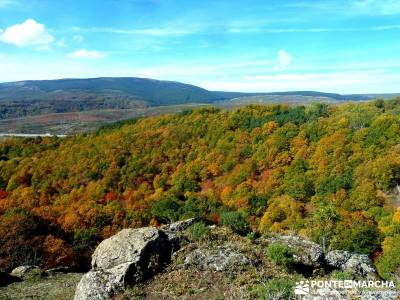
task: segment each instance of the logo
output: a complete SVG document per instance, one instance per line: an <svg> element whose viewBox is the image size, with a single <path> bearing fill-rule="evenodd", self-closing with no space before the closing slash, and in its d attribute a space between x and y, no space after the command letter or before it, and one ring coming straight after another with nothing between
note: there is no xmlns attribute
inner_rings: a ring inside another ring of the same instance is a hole
<svg viewBox="0 0 400 300"><path fill-rule="evenodd" d="M368 290L364 292L372 293L372 296L378 293L381 295L392 295L399 296L400 293L395 290L395 285L393 281L375 281L371 280L367 281L345 280L330 280L326 281L322 280L305 280L296 282L294 289L294 294L300 299L306 298L310 296L324 296L330 299L338 299L337 296L341 296L345 299L350 299L348 295L361 295L363 288ZM374 297L367 299L376 299Z"/></svg>
<svg viewBox="0 0 400 300"><path fill-rule="evenodd" d="M308 295L310 291L310 284L308 280L306 281L302 281L296 282L295 289L295 295Z"/></svg>

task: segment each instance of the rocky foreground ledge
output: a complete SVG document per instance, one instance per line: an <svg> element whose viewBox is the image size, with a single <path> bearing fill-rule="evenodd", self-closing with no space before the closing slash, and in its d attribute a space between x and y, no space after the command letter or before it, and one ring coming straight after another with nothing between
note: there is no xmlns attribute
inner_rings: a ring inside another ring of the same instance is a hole
<svg viewBox="0 0 400 300"><path fill-rule="evenodd" d="M122 290L126 287L145 280L149 278L170 263L172 255L180 246L180 240L176 233L184 230L195 222L193 218L185 221L179 222L166 226L161 229L151 227L147 227L135 229L124 229L115 235L101 242L92 255L92 270L85 274L82 278L77 287L74 299L77 300L102 299L106 299Z"/></svg>
<svg viewBox="0 0 400 300"><path fill-rule="evenodd" d="M92 270L83 276L77 287L74 300L106 299L119 293L126 288L150 278L168 266L176 251L180 251L182 241L179 233L184 231L196 221L191 219L169 225L159 229L150 227L135 229L124 229L114 236L100 243L92 257ZM356 278L364 278L370 280L379 279L372 262L368 256L344 251L331 251L325 255L319 245L311 241L295 236L279 236L279 237L259 239L258 243L262 245L279 244L285 245L291 251L295 269L300 273L308 277L326 274L335 270L340 270ZM262 264L259 257L248 255L230 243L205 247L199 247L187 253L181 265L183 269L192 267L200 271L207 271L222 272L232 269L238 270L251 266L255 267Z"/></svg>
<svg viewBox="0 0 400 300"><path fill-rule="evenodd" d="M279 236L243 237L226 228L206 225L190 219L159 228L149 227L134 229L125 229L100 243L92 255L91 271L83 275L72 274L56 275L68 270L53 270L46 275L48 279L38 282L40 288L50 290L53 284L74 288L74 295L57 296L58 299L93 300L108 299L259 299L293 299L296 284L314 281L347 279L371 281L380 279L370 258L366 255L337 250L324 253L318 244L299 236ZM398 299L399 294L396 289L386 288L382 291L365 289L345 294L333 289L321 288L319 296L303 295L303 299ZM24 282L29 282L29 274L44 273L39 268L25 266L15 269L10 276L22 281L13 283L6 288L4 299L21 299L11 296ZM270 252L271 245L284 246L290 266L284 264L272 256ZM54 299L54 296L41 296L38 299ZM59 278L64 281L50 281ZM3 293L0 287L0 300Z"/></svg>

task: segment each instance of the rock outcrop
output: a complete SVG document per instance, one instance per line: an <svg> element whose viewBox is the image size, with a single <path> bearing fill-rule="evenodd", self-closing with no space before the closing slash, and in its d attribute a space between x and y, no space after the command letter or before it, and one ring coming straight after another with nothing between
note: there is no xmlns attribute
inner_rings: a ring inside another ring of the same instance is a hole
<svg viewBox="0 0 400 300"><path fill-rule="evenodd" d="M378 276L376 272L371 259L366 255L353 253L346 251L339 250L335 250L327 253L325 257L328 266L342 270L359 277L377 278Z"/></svg>
<svg viewBox="0 0 400 300"><path fill-rule="evenodd" d="M110 238L105 240L99 244L92 256L92 270L83 276L77 287L74 300L105 299L111 296L130 284L143 280L158 271L170 261L172 252L172 246L167 234L163 231L156 228L148 227L136 229L125 229Z"/></svg>
<svg viewBox="0 0 400 300"><path fill-rule="evenodd" d="M329 272L334 269L345 271L357 277L372 279L377 279L379 277L371 259L366 255L354 253L347 251L337 250L331 251L324 255L322 248L317 244L307 239L296 236L278 236L268 240L269 243L281 243L286 245L293 251L293 258L296 263L311 268L311 273L317 272L321 270L324 272Z"/></svg>
<svg viewBox="0 0 400 300"><path fill-rule="evenodd" d="M20 279L25 279L40 275L42 275L45 273L39 268L41 267L30 265L24 265L22 266L16 267L16 268L12 270L11 275L17 277L22 278Z"/></svg>
<svg viewBox="0 0 400 300"><path fill-rule="evenodd" d="M286 245L292 250L293 254L293 258L296 263L315 268L321 268L324 264L324 256L323 252L322 247L317 244L316 243L298 236L278 236L280 237L275 237L269 240L272 243L281 243Z"/></svg>
<svg viewBox="0 0 400 300"><path fill-rule="evenodd" d="M144 273L145 271L155 268L170 259L170 253L166 253L164 252L170 252L170 243L167 236L163 231L150 227L144 227L146 228L130 229L124 229L117 234L101 242L95 250L92 256L92 269L108 269L124 263L133 263L137 264L139 269L143 269ZM161 248L164 253L159 253ZM157 259L153 263L151 259Z"/></svg>
<svg viewBox="0 0 400 300"><path fill-rule="evenodd" d="M243 254L231 248L227 247L218 247L214 249L196 249L189 254L186 258L184 262L184 267L193 266L201 270L205 270L209 269L217 271L223 271L234 268L239 268L250 264L253 262Z"/></svg>
<svg viewBox="0 0 400 300"><path fill-rule="evenodd" d="M162 226L161 228L163 231L172 232L181 232L185 230L196 222L196 218L192 218L185 220L176 222Z"/></svg>
<svg viewBox="0 0 400 300"><path fill-rule="evenodd" d="M195 222L194 218L189 220L175 223L158 228L149 227L134 229L125 229L100 243L92 255L92 269L82 277L76 289L74 300L98 300L107 299L117 294L130 285L143 281L164 268L172 259L172 255L179 247L180 242L188 241L183 232ZM365 255L352 253L345 251L331 251L325 255L319 245L307 239L296 236L279 236L271 238L262 238L253 245L262 248L273 243L281 243L290 248L295 263L294 268L305 276L325 275L334 269L342 270L350 273L356 277L371 278L377 278L376 272L371 260ZM230 272L245 271L252 268L257 268L258 264L262 263L252 251L241 250L237 245L222 238L223 243L207 245L197 244L188 245L176 253L173 260L176 266L184 267L187 272L193 270L198 273L203 271ZM26 268L21 267L17 272L27 272Z"/></svg>
<svg viewBox="0 0 400 300"><path fill-rule="evenodd" d="M71 272L71 268L67 267L59 266L61 267L52 268L45 270L45 274L51 276L62 273L69 273Z"/></svg>
<svg viewBox="0 0 400 300"><path fill-rule="evenodd" d="M185 230L196 222L196 218L192 218L185 220L176 222L159 227L166 233L171 244L172 249L172 253L173 252L177 251L180 247L180 238L177 233L184 231Z"/></svg>
<svg viewBox="0 0 400 300"><path fill-rule="evenodd" d="M115 294L127 286L132 283L132 279L135 275L136 270L134 264L128 263L124 263L113 268L102 270L93 270L85 274L77 286L75 294L75 300L87 299L94 300L106 299Z"/></svg>

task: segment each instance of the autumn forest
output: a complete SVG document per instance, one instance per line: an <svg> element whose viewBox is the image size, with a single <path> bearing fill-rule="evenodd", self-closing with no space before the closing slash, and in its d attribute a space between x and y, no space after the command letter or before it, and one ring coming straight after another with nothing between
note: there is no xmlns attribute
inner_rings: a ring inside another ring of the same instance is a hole
<svg viewBox="0 0 400 300"><path fill-rule="evenodd" d="M205 222L230 226L243 235L269 233L294 233L308 237L320 244L325 250L342 249L370 255L374 260L382 277L389 279L400 265L400 211L395 211L399 201L398 191L400 183L400 99L386 101L380 100L360 103L296 105L252 105L230 110L222 110L212 107L185 111L175 114L129 120L105 126L93 133L64 138L3 139L0 145L0 269L9 270L17 266L29 263L48 268L62 265L81 270L88 268L90 255L99 242L126 227L156 226L178 220L193 217L201 218Z"/></svg>

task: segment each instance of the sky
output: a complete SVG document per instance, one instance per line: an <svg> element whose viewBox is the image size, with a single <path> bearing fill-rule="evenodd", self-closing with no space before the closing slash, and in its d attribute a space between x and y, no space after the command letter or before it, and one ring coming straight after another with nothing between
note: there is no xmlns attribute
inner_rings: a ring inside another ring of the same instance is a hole
<svg viewBox="0 0 400 300"><path fill-rule="evenodd" d="M142 77L185 82L213 90L261 92L308 90L343 93L391 93L400 92L400 0L394 0L232 0L78 0L0 0L0 82L43 79L100 77L109 76Z"/></svg>

